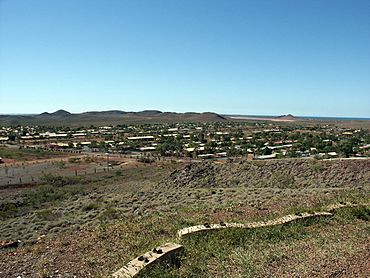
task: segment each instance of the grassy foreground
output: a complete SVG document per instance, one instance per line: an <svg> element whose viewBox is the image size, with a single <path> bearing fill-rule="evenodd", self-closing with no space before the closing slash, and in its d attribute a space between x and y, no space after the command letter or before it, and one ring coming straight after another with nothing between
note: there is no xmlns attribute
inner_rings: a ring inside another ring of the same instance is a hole
<svg viewBox="0 0 370 278"><path fill-rule="evenodd" d="M365 277L366 269L361 269L360 265L367 262L362 260L369 250L369 241L370 231L368 223L370 216L370 209L365 207L358 208L339 209L333 218L307 219L279 226L251 229L236 229L215 231L204 234L194 235L182 241L186 251L182 257L180 268L162 265L144 273L139 277L293 277L311 277L316 275L324 276L333 272L338 264L344 269L348 266L348 260L352 258L356 261L351 263L352 269L347 269L346 277Z"/></svg>
<svg viewBox="0 0 370 278"><path fill-rule="evenodd" d="M170 164L161 166L145 166L79 179L49 179L46 184L30 188L8 189L0 191L2 207L0 233L4 239L21 239L23 243L19 248L0 250L0 277L107 277L132 259L164 243L176 241L176 230L189 226L206 223L233 222L249 222L276 218L283 215L305 211L321 210L325 205L343 201L348 202L369 203L369 186L353 187L335 187L291 188L257 187L179 188L164 187L161 180L179 166ZM324 277L332 275L340 277L369 277L370 246L369 207L338 209L334 217L299 221L286 225L252 230L234 229L195 235L181 241L185 248L180 267L161 265L142 273L142 277Z"/></svg>

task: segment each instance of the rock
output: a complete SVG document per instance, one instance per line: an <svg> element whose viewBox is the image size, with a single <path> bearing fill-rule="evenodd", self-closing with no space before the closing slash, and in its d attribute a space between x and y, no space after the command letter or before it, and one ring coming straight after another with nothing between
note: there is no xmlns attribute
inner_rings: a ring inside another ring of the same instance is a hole
<svg viewBox="0 0 370 278"><path fill-rule="evenodd" d="M3 240L1 241L0 242L0 249L11 248L17 248L21 242L20 240L14 241L9 241Z"/></svg>

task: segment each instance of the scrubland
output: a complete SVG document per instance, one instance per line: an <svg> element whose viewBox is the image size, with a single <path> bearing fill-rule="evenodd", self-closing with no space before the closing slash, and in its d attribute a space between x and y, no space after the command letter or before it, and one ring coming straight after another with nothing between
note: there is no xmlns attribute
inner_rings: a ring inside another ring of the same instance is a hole
<svg viewBox="0 0 370 278"><path fill-rule="evenodd" d="M236 222L247 222L274 218L282 215L306 211L323 210L326 204L342 202L368 203L370 190L370 160L352 161L277 160L264 162L222 163L197 163L189 164L165 162L152 164L137 164L104 173L79 177L64 177L57 174L47 176L40 182L28 188L5 188L0 191L0 240L21 241L20 247L0 249L0 277L106 277L132 259L162 243L176 241L176 231L187 226L205 223ZM369 277L369 206L364 205L359 207L336 210L333 217L304 220L285 225L255 229L232 229L196 235L182 240L185 250L180 259L180 266L160 265L142 273L142 277L305 277L326 277L331 275L337 277Z"/></svg>

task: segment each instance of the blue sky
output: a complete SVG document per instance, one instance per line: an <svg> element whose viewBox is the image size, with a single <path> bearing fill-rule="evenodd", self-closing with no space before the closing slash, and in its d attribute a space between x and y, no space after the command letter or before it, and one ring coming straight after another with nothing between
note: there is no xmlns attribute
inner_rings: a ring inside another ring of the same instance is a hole
<svg viewBox="0 0 370 278"><path fill-rule="evenodd" d="M213 111L217 113L275 115L291 113L297 115L370 117L370 1L366 0L257 0L253 1L219 0L146 0L0 0L0 113L40 113L46 111L52 112L61 108L73 112L115 109L130 111L157 109L164 111Z"/></svg>

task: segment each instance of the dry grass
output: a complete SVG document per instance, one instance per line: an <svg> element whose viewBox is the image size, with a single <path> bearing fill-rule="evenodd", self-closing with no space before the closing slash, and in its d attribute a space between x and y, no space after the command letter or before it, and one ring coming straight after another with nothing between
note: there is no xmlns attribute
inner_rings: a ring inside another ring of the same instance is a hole
<svg viewBox="0 0 370 278"><path fill-rule="evenodd" d="M105 277L135 257L161 244L175 240L177 229L206 222L213 223L224 221L246 222L273 218L284 214L300 212L312 209L319 210L326 204L342 201L359 202L368 201L369 188L342 188L328 187L302 188L252 187L234 186L198 188L176 188L166 187L161 184L164 178L181 165L168 164L160 167L156 165L125 169L118 176L113 172L84 178L83 182L59 186L47 185L13 191L1 191L1 202L16 204L8 207L9 215L0 220L0 233L4 239L21 240L26 244L16 250L0 250L0 276L16 276L26 272L28 277L47 277L57 272L67 277L75 275L79 277ZM335 272L346 259L354 258L368 250L369 231L368 226L369 210L363 208L341 210L331 219L301 221L283 226L253 230L240 230L224 231L191 237L183 242L186 249L180 268L160 266L143 275L149 277L287 277L296 276L307 277L316 270L319 274ZM42 233L47 237L38 243L34 243ZM16 258L8 254L17 251Z"/></svg>

